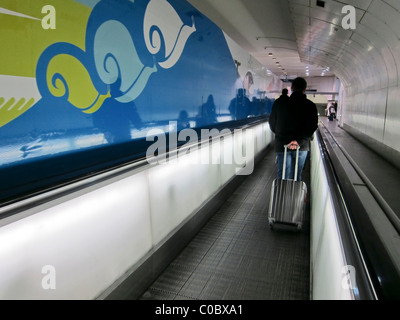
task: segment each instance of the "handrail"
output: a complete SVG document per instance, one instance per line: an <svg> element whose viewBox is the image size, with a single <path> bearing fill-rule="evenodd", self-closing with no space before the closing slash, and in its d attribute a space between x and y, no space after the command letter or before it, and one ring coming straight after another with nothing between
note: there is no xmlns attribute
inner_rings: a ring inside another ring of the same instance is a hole
<svg viewBox="0 0 400 320"><path fill-rule="evenodd" d="M322 121L321 123L330 135L338 147L342 152L349 162L365 184L375 199L381 207L383 211L396 230L399 235L400 233L400 219L397 215L387 203L379 192L357 164L343 147L341 146L332 133L325 125Z"/></svg>
<svg viewBox="0 0 400 320"><path fill-rule="evenodd" d="M357 288L353 288L354 297L358 300L376 300L378 299L376 291L362 251L350 216L348 207L344 198L343 193L338 178L335 173L334 165L327 149L326 143L323 141L321 132L319 129L317 132L319 138L319 146L322 157L322 160L331 194L337 218L343 218L337 220L340 227L340 236L342 241L342 245L347 262L346 263L353 265L357 270L358 279L357 284ZM342 212L342 216L338 214Z"/></svg>
<svg viewBox="0 0 400 320"><path fill-rule="evenodd" d="M42 204L71 193L81 190L125 173L139 168L146 165L152 165L152 163L157 163L157 161L150 161L161 157L157 155L150 158L144 157L100 172L96 172L92 175L79 178L73 181L67 181L49 190L44 190L39 193L23 199L0 206L0 221L5 218L9 217L20 212ZM207 140L221 138L230 135L223 130L220 134L213 136L209 136L192 143L186 143L181 146L175 146L169 151L177 152L182 152L192 148L196 144L199 146ZM233 135L233 130L242 129L247 129L268 122L265 120L259 119L250 123L246 123L236 128L228 129ZM170 152L166 152L168 156Z"/></svg>

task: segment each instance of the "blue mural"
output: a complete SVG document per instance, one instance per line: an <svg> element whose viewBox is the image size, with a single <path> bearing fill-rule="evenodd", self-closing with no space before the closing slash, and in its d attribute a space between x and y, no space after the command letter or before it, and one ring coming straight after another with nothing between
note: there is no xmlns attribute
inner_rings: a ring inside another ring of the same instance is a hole
<svg viewBox="0 0 400 320"><path fill-rule="evenodd" d="M84 49L65 42L54 43L45 49L37 62L36 79L41 98L33 107L14 120L0 128L1 144L17 149L14 160L1 164L0 169L12 167L22 163L42 161L43 165L38 162L37 167L46 171L34 173L27 169L25 180L45 179L47 175L56 182L60 167L66 167L65 176L74 176L73 172L81 172L104 163L112 164L121 159L140 157L145 152L146 144L139 141L144 141L148 130L159 127L175 130L191 127L198 128L222 123L227 121L245 119L250 115L260 115L260 107L253 112L249 102L245 107L238 103L232 108L232 99L236 99L238 72L222 31L185 0L108 0L94 1L83 0L78 1L93 8L87 23ZM53 169L48 165L54 157L59 165L58 169ZM0 172L11 178L16 171L9 170ZM96 159L92 153L83 153L77 156L78 152L95 149ZM177 128L168 127L169 121L177 121ZM100 151L103 147L116 147ZM5 190L11 186L2 186Z"/></svg>

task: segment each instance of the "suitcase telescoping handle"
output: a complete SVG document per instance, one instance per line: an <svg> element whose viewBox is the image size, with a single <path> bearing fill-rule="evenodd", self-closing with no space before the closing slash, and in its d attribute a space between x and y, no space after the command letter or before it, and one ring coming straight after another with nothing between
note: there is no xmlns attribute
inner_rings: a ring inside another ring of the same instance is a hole
<svg viewBox="0 0 400 320"><path fill-rule="evenodd" d="M282 175L282 180L286 179L285 178L286 172L286 163L287 153L287 149L289 145L284 145L284 157ZM299 152L300 146L297 145L296 148L296 159L295 166L294 181L297 181L298 165Z"/></svg>

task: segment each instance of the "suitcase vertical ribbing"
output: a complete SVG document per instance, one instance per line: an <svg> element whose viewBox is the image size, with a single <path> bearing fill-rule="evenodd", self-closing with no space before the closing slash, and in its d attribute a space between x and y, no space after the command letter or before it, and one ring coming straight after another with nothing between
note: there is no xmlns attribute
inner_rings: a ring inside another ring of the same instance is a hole
<svg viewBox="0 0 400 320"><path fill-rule="evenodd" d="M269 223L271 230L275 223L294 225L297 226L297 230L301 230L304 220L306 200L307 191L307 187L305 183L297 180L299 148L298 146L296 149L296 158L294 180L285 179L286 167L287 149L288 145L285 145L284 158L283 164L282 179L274 179L271 190L271 195L269 209Z"/></svg>

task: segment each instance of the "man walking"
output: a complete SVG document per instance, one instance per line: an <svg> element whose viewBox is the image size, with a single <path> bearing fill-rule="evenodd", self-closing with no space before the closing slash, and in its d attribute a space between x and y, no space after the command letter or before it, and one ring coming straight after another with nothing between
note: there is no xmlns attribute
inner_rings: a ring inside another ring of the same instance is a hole
<svg viewBox="0 0 400 320"><path fill-rule="evenodd" d="M288 149L286 165L286 179L294 179L294 170L296 154L296 148L300 146L299 156L297 180L301 181L301 174L305 164L310 147L310 141L318 126L318 112L315 104L307 98L305 94L307 83L305 79L298 77L292 83L292 95L287 99L277 99L274 103L269 121L271 130L275 135L275 149L277 156L277 163L278 169L277 174L279 179L282 178L284 149L284 145L288 145Z"/></svg>

